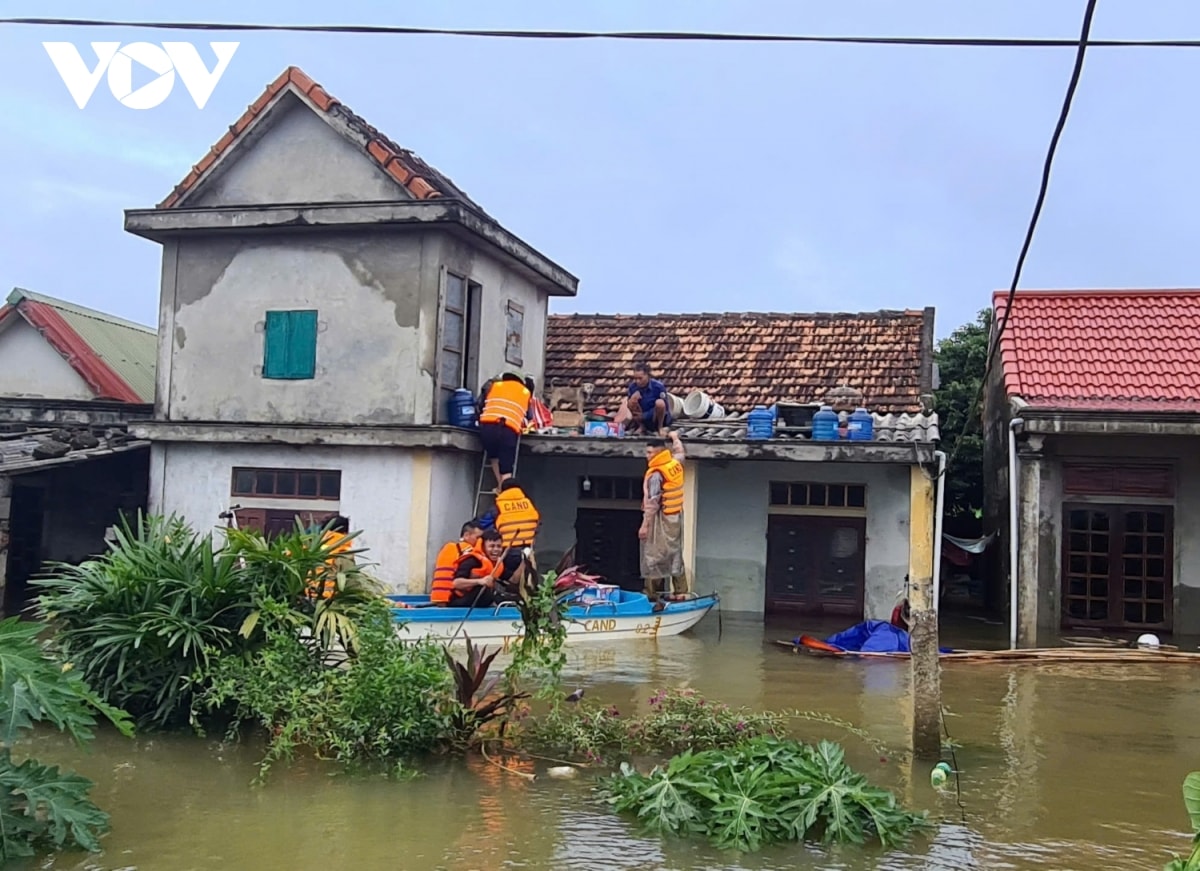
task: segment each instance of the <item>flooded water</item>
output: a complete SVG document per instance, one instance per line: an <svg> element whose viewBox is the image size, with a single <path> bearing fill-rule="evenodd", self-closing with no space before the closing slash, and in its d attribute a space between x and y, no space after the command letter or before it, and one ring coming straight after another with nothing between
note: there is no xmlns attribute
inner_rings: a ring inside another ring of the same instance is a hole
<svg viewBox="0 0 1200 871"><path fill-rule="evenodd" d="M799 725L799 737L843 739L850 761L939 823L931 835L895 852L785 847L744 856L699 843L645 837L595 801L588 779L530 781L480 760L434 763L423 777L409 782L346 776L333 766L310 762L277 768L265 788L250 787L257 749L172 735L128 740L106 734L85 754L52 735L37 738L36 755L63 763L96 781L95 799L113 815L102 855L71 853L45 858L28 868L160 871L212 871L216 869L381 869L475 871L498 869L864 869L1160 869L1171 852L1188 849L1179 784L1191 769L1200 769L1200 673L1192 666L952 664L942 671L946 724L955 745L962 792L930 788L928 763L911 768L897 753L883 757L862 742L826 727ZM567 686L586 686L588 696L626 708L644 708L656 688L685 685L735 705L821 711L856 724L898 751L908 736L907 663L834 661L795 654L770 642L795 631L726 617L720 640L712 617L687 637L575 649Z"/></svg>

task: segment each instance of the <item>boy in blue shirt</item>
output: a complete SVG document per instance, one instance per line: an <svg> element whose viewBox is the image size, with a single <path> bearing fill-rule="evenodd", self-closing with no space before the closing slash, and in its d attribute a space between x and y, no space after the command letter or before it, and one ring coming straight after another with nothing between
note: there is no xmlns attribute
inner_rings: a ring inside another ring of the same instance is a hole
<svg viewBox="0 0 1200 871"><path fill-rule="evenodd" d="M655 434L661 438L673 421L668 405L666 388L662 381L652 378L652 373L648 363L638 362L632 368L632 379L628 389L628 405L632 415L630 433L642 432Z"/></svg>

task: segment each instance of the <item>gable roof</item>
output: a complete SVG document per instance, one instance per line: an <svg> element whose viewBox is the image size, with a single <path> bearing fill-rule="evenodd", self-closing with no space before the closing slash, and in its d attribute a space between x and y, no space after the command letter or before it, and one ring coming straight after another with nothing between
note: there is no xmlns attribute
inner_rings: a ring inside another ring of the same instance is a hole
<svg viewBox="0 0 1200 871"><path fill-rule="evenodd" d="M463 202L486 217L485 212L447 177L411 151L400 146L332 96L298 67L289 65L261 94L157 207L163 209L179 207L204 179L216 171L221 161L230 156L252 128L287 94L293 94L341 134L362 148L374 163L416 199L448 198Z"/></svg>
<svg viewBox="0 0 1200 871"><path fill-rule="evenodd" d="M154 401L157 354L157 331L151 328L61 300L17 288L9 294L6 305L0 308L0 325L9 317L19 316L40 332L50 345L61 355L95 392L97 399L110 399L134 403L149 403Z"/></svg>
<svg viewBox="0 0 1200 871"><path fill-rule="evenodd" d="M670 391L682 397L695 389L706 392L729 412L737 413L780 400L806 403L824 399L830 389L845 384L862 391L868 409L883 412L919 412L921 395L931 389L934 309L882 312L858 314L800 314L754 313L627 315L554 315L548 319L545 372L547 386L594 383L591 405L611 408L626 396L628 368L637 360L645 360Z"/></svg>
<svg viewBox="0 0 1200 871"><path fill-rule="evenodd" d="M1195 342L1200 333L1200 289L1163 290L1030 290L1017 292L1000 345L1001 368L1008 397L1018 397L1034 407L1069 410L1156 411L1200 412L1200 350ZM994 294L995 323L1001 319L1007 306L1007 291Z"/></svg>

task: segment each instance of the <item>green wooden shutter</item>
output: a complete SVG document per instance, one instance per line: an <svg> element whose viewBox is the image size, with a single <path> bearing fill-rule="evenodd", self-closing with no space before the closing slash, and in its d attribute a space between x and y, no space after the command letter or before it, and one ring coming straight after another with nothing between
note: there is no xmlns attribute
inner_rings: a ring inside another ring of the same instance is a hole
<svg viewBox="0 0 1200 871"><path fill-rule="evenodd" d="M293 380L314 378L315 372L317 333L317 311L312 310L296 311L267 311L265 321L265 329L263 378Z"/></svg>

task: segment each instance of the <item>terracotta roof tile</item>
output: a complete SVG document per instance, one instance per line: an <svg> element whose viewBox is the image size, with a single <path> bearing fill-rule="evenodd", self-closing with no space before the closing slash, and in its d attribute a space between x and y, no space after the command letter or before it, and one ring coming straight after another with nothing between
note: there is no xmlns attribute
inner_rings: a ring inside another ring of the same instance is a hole
<svg viewBox="0 0 1200 871"><path fill-rule="evenodd" d="M823 399L831 388L845 384L862 391L868 408L882 413L920 411L920 394L928 388L929 372L922 362L931 360L933 309L922 311L886 311L864 314L794 314L770 313L623 315L558 315L548 318L545 374L547 386L594 383L591 405L611 407L625 396L629 367L637 360L646 360L672 393L682 396L701 389L731 412L746 412L755 405L783 401L810 402Z"/></svg>
<svg viewBox="0 0 1200 871"><path fill-rule="evenodd" d="M1065 409L1127 411L1200 412L1200 350L1195 341L1200 334L1200 290L1116 290L1018 291L1000 346L1000 359L1008 397L1017 396L1034 406ZM1008 293L996 292L994 299L997 322L1004 314Z"/></svg>
<svg viewBox="0 0 1200 871"><path fill-rule="evenodd" d="M405 187L417 199L444 197L460 201L486 216L486 212L448 178L411 151L400 146L375 128L331 95L298 67L290 66L280 74L234 123L175 189L157 207L163 209L175 207L200 181L222 155L231 148L255 118L275 102L288 87L299 94L317 111L327 115L365 142L365 151L379 166Z"/></svg>

